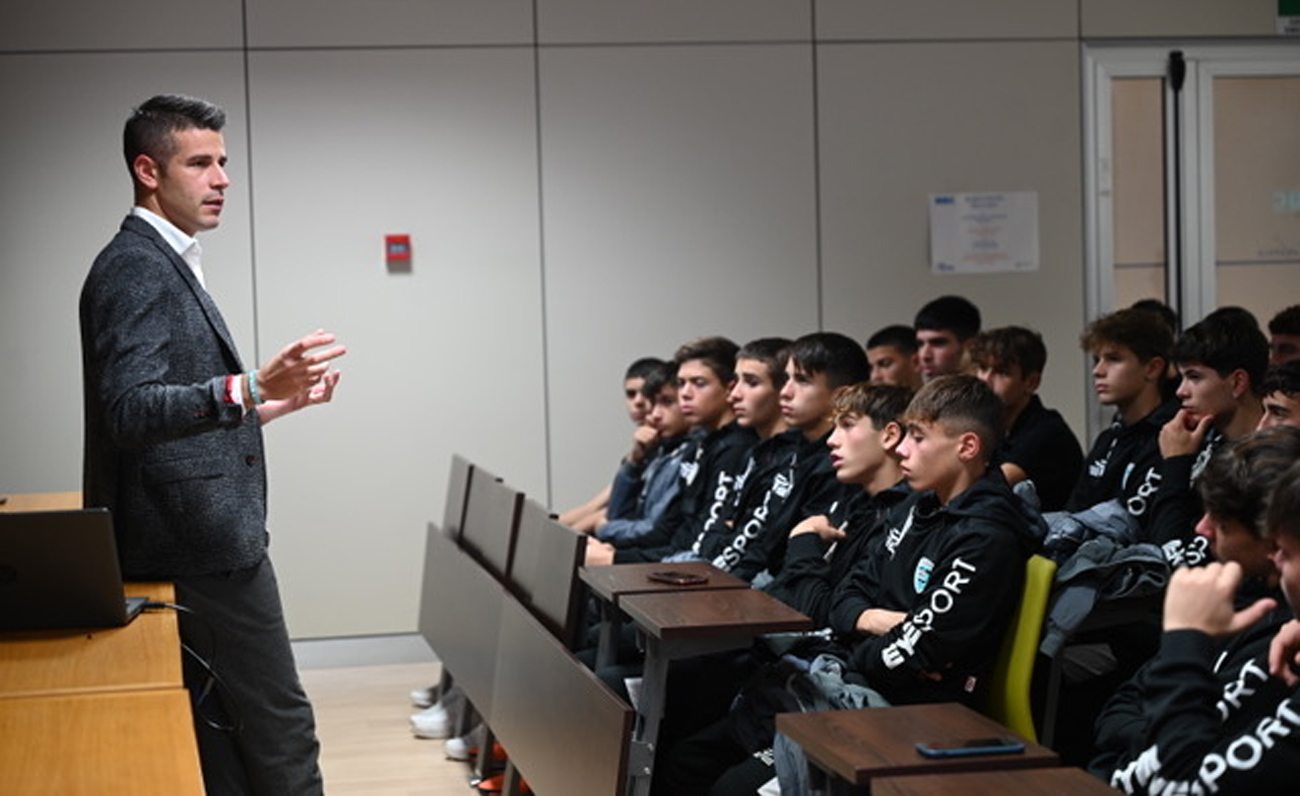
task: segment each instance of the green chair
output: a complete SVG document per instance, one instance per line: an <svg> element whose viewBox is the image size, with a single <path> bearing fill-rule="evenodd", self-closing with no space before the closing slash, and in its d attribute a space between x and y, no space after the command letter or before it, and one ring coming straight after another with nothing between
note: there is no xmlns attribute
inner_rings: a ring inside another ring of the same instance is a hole
<svg viewBox="0 0 1300 796"><path fill-rule="evenodd" d="M1056 563L1040 555L1034 555L1027 561L1025 583L1020 602L1009 624L996 662L987 682L982 701L981 712L1006 726L1021 737L1034 742L1038 740L1031 701L1031 690L1034 668L1047 607L1057 567Z"/></svg>

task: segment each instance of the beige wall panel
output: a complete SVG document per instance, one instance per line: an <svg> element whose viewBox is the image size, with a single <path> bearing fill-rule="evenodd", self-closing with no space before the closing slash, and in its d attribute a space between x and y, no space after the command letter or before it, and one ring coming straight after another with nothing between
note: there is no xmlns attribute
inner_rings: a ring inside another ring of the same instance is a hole
<svg viewBox="0 0 1300 796"><path fill-rule="evenodd" d="M256 0L248 4L248 38L251 47L389 46L532 43L533 11L531 0Z"/></svg>
<svg viewBox="0 0 1300 796"><path fill-rule="evenodd" d="M810 0L661 0L633 2L610 2L606 0L537 0L539 39L542 43L717 42L806 39L810 36L811 16Z"/></svg>
<svg viewBox="0 0 1300 796"><path fill-rule="evenodd" d="M203 238L209 285L244 351L252 351L252 305L242 61L238 54L214 53L121 54L0 56L0 107L22 111L0 113L0 304L0 362L5 363L0 396L0 493L78 490L81 485L82 410L78 303L81 286L95 256L114 234L133 203L130 181L122 155L121 130L131 108L156 92L181 90L209 98L228 107L231 121L226 135L231 175L236 181L220 232Z"/></svg>
<svg viewBox="0 0 1300 796"><path fill-rule="evenodd" d="M1077 0L932 0L901 3L894 0L816 0L818 36L823 40L849 39L884 40L937 40L995 38L1050 38L1077 36Z"/></svg>
<svg viewBox="0 0 1300 796"><path fill-rule="evenodd" d="M1273 36L1276 32L1277 0L1141 0L1079 0L1081 36L1086 39L1122 37L1194 37Z"/></svg>
<svg viewBox="0 0 1300 796"><path fill-rule="evenodd" d="M623 369L641 355L670 356L680 343L698 336L723 333L740 343L762 335L794 336L817 328L817 300L810 48L800 45L548 49L543 53L541 90L548 344L551 400L553 475L557 507L580 502L609 481L630 440L630 429L619 395Z"/></svg>
<svg viewBox="0 0 1300 796"><path fill-rule="evenodd" d="M459 451L531 494L545 495L546 482L533 60L527 49L492 48L479 50L254 53L251 58L259 334L265 355L318 326L336 332L351 351L339 364L343 377L334 404L281 420L268 428L272 537L291 629L296 637L407 632L415 626L426 523L442 516L449 459ZM383 255L384 234L411 234L414 259L409 273L389 273Z"/></svg>
<svg viewBox="0 0 1300 796"><path fill-rule="evenodd" d="M237 0L126 0L120 2L104 2L100 0L42 0L20 9L5 7L0 29L0 52L59 51L101 49L176 49L241 47L243 39L241 1Z"/></svg>
<svg viewBox="0 0 1300 796"><path fill-rule="evenodd" d="M826 45L820 48L822 196L826 324L863 337L888 323L910 324L917 309L928 299L947 293L964 294L982 308L985 327L1020 324L1042 331L1050 354L1042 392L1046 402L1061 410L1079 434L1083 429L1084 375L1076 338L1083 324L1079 82L1077 48L1071 43ZM928 197L938 192L1037 191L1039 202L1040 271L1019 274L935 276L930 273Z"/></svg>

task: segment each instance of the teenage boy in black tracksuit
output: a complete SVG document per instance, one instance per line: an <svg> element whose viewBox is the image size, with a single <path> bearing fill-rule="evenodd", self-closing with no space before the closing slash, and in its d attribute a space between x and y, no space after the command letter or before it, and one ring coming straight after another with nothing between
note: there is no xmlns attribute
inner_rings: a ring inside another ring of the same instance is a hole
<svg viewBox="0 0 1300 796"><path fill-rule="evenodd" d="M1300 624L1293 620L1280 627L1268 650L1239 664L1233 677L1216 674L1216 639L1237 634L1261 621L1276 604L1267 598L1234 612L1234 601L1243 573L1237 561L1176 570L1166 593L1162 648L1145 672L1144 709L1148 717L1132 750L1109 775L1111 786L1132 794L1179 793L1292 794L1300 777L1300 687L1294 668ZM1292 463L1279 479L1268 501L1265 533L1277 545L1273 556L1283 593L1293 615L1300 604L1300 463Z"/></svg>
<svg viewBox="0 0 1300 796"><path fill-rule="evenodd" d="M1083 348L1091 354L1093 387L1100 403L1116 409L1111 425L1099 434L1084 460L1083 470L1064 508L1077 513L1107 500L1120 499L1130 514L1142 523L1160 481L1159 432L1178 410L1176 402L1165 402L1162 389L1173 343L1173 331L1157 314L1137 309L1124 309L1092 321L1080 340Z"/></svg>
<svg viewBox="0 0 1300 796"><path fill-rule="evenodd" d="M1212 662L1210 671L1216 683L1226 688L1255 688L1264 678L1265 667L1261 662L1277 629L1293 615L1284 600L1279 583L1281 575L1271 559L1276 547L1273 540L1263 534L1266 502L1290 466L1300 458L1300 430L1282 429L1250 434L1217 453L1208 464L1199 485L1206 511L1196 530L1211 543L1215 560L1237 564L1242 577L1233 602L1238 610L1246 609L1262 598L1269 598L1276 607L1239 633L1203 648L1201 637L1168 640L1161 653L1118 690L1101 713L1096 724L1098 756L1088 766L1093 773L1108 780L1114 775L1133 783L1151 774L1142 770L1153 758L1142 759L1152 742L1152 705L1159 700L1164 678L1181 655L1204 648Z"/></svg>
<svg viewBox="0 0 1300 796"><path fill-rule="evenodd" d="M1171 566L1195 566L1210 560L1206 542L1194 534L1195 524L1203 512L1195 484L1215 449L1256 429L1263 412L1259 392L1267 366L1268 342L1253 318L1243 311L1230 308L1214 312L1182 334L1175 345L1172 356L1181 378L1176 394L1181 406L1177 414L1161 429L1159 443L1162 460L1159 484L1141 538L1161 546Z"/></svg>
<svg viewBox="0 0 1300 796"><path fill-rule="evenodd" d="M697 339L682 346L673 357L678 367L678 399L682 412L695 427L692 433L694 447L688 450L681 463L682 485L677 498L661 516L650 533L620 547L589 539L586 557L587 564L598 564L661 560L671 553L686 549L710 519L708 508L719 493L731 493L748 451L757 439L753 433L735 423L727 398L734 376L736 345L722 336Z"/></svg>
<svg viewBox="0 0 1300 796"><path fill-rule="evenodd" d="M720 490L713 496L707 513L708 519L688 549L676 552L664 560L710 560L729 536L738 511L754 502L755 496L765 493L779 473L783 473L795 455L797 437L788 433L788 425L781 413L779 396L786 379L785 365L786 353L791 341L784 338L761 338L743 345L736 356L736 375L727 398L737 424L752 431L759 440L750 450L731 490Z"/></svg>
<svg viewBox="0 0 1300 796"><path fill-rule="evenodd" d="M833 397L836 389L867 380L870 370L864 350L852 339L830 331L803 335L790 346L785 367L787 377L780 393L780 410L797 440L796 452L784 472L777 473L764 491L738 508L726 542L718 548L712 560L721 569L761 585L768 577L756 580L760 573L780 572L789 531L805 517L827 513L852 494L836 480L825 443L832 427Z"/></svg>
<svg viewBox="0 0 1300 796"><path fill-rule="evenodd" d="M835 394L834 429L827 441L832 466L839 482L859 488L830 514L808 517L790 531L784 564L779 574L764 590L813 619L819 628L829 626L830 608L836 586L845 581L855 564L866 555L867 546L887 513L911 493L903 479L896 449L903 436L900 419L913 393L910 388L893 385L858 383Z"/></svg>
<svg viewBox="0 0 1300 796"><path fill-rule="evenodd" d="M946 376L929 381L907 407L907 434L899 448L904 476L915 493L890 513L884 535L869 545L870 553L851 574L849 584L837 594L831 613L832 627L839 632L850 667L844 680L867 685L894 703L967 700L992 663L1023 586L1025 562L1037 544L1042 520L1014 497L998 470L990 470L988 458L1001 436L1002 403L986 384L972 376ZM740 746L722 722L681 743L670 758L662 792L682 796L707 793L730 796L751 793L772 777L771 757Z"/></svg>
<svg viewBox="0 0 1300 796"><path fill-rule="evenodd" d="M1062 509L1081 472L1083 453L1073 432L1059 412L1045 407L1037 392L1047 360L1047 352L1040 334L1024 327L1010 326L980 332L969 346L971 362L976 366L976 375L987 383L1005 404L1004 425L1007 431L994 456L994 461L1012 486L1024 481L1033 482L1041 511L1058 511Z"/></svg>

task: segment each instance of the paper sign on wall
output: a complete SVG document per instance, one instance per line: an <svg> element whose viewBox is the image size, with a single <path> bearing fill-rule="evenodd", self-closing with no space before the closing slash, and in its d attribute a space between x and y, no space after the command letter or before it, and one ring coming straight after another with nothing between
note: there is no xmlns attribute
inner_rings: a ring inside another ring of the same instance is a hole
<svg viewBox="0 0 1300 796"><path fill-rule="evenodd" d="M974 193L931 195L930 200L931 271L936 274L963 274L1032 271L1038 269L1038 204L1036 191L1018 192Z"/></svg>

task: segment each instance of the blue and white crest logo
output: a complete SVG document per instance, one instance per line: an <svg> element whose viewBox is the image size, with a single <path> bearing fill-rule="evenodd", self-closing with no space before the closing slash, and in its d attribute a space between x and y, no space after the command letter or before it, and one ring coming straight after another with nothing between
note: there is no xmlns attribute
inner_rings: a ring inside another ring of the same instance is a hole
<svg viewBox="0 0 1300 796"><path fill-rule="evenodd" d="M919 594L923 592L927 586L934 568L934 563L927 557L923 557L918 563L914 572L913 584L915 592Z"/></svg>

